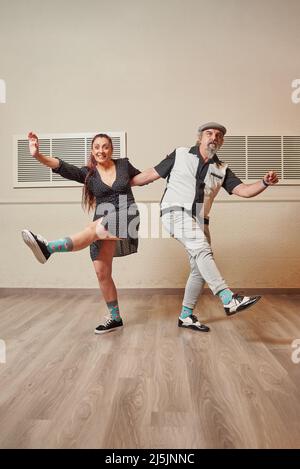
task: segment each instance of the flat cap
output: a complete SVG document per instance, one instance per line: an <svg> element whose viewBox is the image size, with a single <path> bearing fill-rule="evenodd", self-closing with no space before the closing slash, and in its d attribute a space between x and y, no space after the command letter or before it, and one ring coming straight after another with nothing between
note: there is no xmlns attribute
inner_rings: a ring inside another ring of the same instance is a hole
<svg viewBox="0 0 300 469"><path fill-rule="evenodd" d="M226 134L227 130L224 126L218 123L214 122L209 122L207 123L202 125L198 128L198 132L201 132L208 129L215 129L220 130L223 134L224 135Z"/></svg>

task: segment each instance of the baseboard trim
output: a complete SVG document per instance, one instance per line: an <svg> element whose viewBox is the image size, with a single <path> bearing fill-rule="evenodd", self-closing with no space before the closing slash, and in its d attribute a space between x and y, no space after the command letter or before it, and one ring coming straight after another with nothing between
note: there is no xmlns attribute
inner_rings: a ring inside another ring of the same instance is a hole
<svg viewBox="0 0 300 469"><path fill-rule="evenodd" d="M73 293L84 295L101 295L100 289L94 288L21 288L9 288L0 288L0 296L22 295L48 294L75 294ZM184 291L184 288L121 288L117 290L120 296L125 295L129 295L140 296L160 294L161 295L183 295ZM240 288L234 288L233 290L249 295L281 294L288 295L300 295L300 288L252 288L242 287ZM203 294L210 294L210 290L206 287Z"/></svg>

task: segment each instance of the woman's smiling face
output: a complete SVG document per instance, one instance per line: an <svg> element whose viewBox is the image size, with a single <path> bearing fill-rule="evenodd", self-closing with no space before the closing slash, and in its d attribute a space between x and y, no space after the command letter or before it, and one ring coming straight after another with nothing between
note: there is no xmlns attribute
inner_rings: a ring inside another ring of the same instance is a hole
<svg viewBox="0 0 300 469"><path fill-rule="evenodd" d="M112 156L113 151L111 143L107 138L103 137L98 137L94 140L92 148L92 153L98 164L99 163L104 163L110 160Z"/></svg>

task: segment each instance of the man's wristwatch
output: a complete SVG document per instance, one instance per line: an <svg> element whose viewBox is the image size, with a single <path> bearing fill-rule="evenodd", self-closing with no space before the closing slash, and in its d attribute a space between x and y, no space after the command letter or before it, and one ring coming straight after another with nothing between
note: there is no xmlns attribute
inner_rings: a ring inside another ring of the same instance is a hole
<svg viewBox="0 0 300 469"><path fill-rule="evenodd" d="M269 184L265 182L264 178L263 177L262 181L265 187L268 187L269 185Z"/></svg>

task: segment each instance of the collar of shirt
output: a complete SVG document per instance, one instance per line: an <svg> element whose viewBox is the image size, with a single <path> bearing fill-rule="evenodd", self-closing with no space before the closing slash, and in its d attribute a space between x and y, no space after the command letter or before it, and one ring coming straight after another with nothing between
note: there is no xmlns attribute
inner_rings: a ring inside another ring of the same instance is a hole
<svg viewBox="0 0 300 469"><path fill-rule="evenodd" d="M216 163L220 164L221 162L216 154L205 163L201 154L199 150L199 146L194 146L190 148L189 153L194 155L198 157L203 165L206 164L211 164Z"/></svg>

